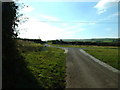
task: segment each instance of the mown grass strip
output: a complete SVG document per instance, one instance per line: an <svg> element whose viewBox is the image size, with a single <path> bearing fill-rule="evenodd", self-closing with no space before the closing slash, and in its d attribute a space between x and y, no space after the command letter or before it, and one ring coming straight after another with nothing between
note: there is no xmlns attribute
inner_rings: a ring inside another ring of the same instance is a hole
<svg viewBox="0 0 120 90"><path fill-rule="evenodd" d="M29 43L25 42L22 41L22 44L20 46L20 50L22 54L25 59L25 61L27 64L27 68L31 71L38 81L39 84L41 88L65 88L65 62L66 64L65 60L66 54L64 54L64 50L59 49L51 47L44 47L43 45L39 44L32 43L28 42Z"/></svg>

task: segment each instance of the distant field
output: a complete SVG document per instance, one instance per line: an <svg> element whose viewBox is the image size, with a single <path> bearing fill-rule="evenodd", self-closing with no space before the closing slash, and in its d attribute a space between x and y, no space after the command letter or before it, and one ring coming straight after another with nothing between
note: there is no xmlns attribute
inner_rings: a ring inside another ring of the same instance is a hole
<svg viewBox="0 0 120 90"><path fill-rule="evenodd" d="M40 44L33 43L31 42L19 41L19 49L25 59L25 62L27 62L27 67L33 74L36 78L40 86L40 87L45 88L65 88L65 60L66 54L64 54L64 50L59 49L51 47L46 47Z"/></svg>
<svg viewBox="0 0 120 90"><path fill-rule="evenodd" d="M92 49L103 48L101 49L105 48L109 49L108 48L114 49L112 48L116 49L119 47L111 46L101 46L89 45L69 45L65 44L67 45L63 44L64 45L56 44L49 44L51 45L61 47L70 47L79 48L88 49Z"/></svg>
<svg viewBox="0 0 120 90"><path fill-rule="evenodd" d="M77 42L81 42L79 41L86 42L114 42L118 41L118 38L96 38L94 39L62 39L63 41L70 42L75 42L73 41Z"/></svg>
<svg viewBox="0 0 120 90"><path fill-rule="evenodd" d="M115 68L119 69L120 71L120 66L118 66L118 58L119 60L118 55L118 47L112 46L95 46L81 45L62 45L52 44L52 45L60 47L67 47L82 48L83 49L88 53L102 61L114 67Z"/></svg>

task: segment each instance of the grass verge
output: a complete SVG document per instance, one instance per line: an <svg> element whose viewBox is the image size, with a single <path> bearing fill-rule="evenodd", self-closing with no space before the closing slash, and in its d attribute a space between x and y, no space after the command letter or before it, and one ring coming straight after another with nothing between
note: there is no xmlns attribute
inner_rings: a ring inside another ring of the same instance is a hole
<svg viewBox="0 0 120 90"><path fill-rule="evenodd" d="M30 42L20 41L19 40L20 45L19 43L19 49L22 54L22 55L25 59L25 61L27 64L27 68L30 70L37 80L40 86L40 88L65 88L65 60L66 54L64 54L64 50L59 49L51 47L44 47L43 45Z"/></svg>
<svg viewBox="0 0 120 90"><path fill-rule="evenodd" d="M116 48L106 48L108 49L104 48L104 49L99 48L97 49L85 49L85 51L93 56L98 59L110 65L115 68L120 70L120 68L118 62L119 61L118 58L119 60L118 55L118 49Z"/></svg>

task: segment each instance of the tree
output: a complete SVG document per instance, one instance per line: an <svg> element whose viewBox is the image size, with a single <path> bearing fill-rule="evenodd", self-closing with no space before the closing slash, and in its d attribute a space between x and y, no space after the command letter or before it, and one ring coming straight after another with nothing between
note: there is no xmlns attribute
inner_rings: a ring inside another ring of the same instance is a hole
<svg viewBox="0 0 120 90"><path fill-rule="evenodd" d="M17 26L16 20L17 21L19 22L18 17L19 16L21 15L17 15L17 11L18 7L15 3L16 2L3 2L2 5L2 85L3 89L6 88L15 88L32 87L32 86L36 87L38 86L37 83L31 73L27 70L26 66L26 62L25 64L23 57L20 54L17 48L16 37L17 39L17 33L15 29L15 26Z"/></svg>
<svg viewBox="0 0 120 90"><path fill-rule="evenodd" d="M17 10L18 6L16 6L14 2L3 2L2 5L2 58L3 74L3 88L8 87L6 88L15 87L16 80L15 77L17 70L15 69L17 69L16 65L18 65L17 62L17 60L20 60L17 58L21 58L16 56L18 56L18 52L16 48L15 38L17 37L17 32L16 34L14 27L15 29L16 24L17 25L15 21L17 20L16 13L16 8Z"/></svg>

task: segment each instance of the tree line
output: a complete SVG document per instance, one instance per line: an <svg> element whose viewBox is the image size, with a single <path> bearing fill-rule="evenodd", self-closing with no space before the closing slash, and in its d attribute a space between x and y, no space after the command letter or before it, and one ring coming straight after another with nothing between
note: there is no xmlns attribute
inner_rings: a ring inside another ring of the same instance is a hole
<svg viewBox="0 0 120 90"><path fill-rule="evenodd" d="M17 40L30 41L37 43L43 44L47 42L45 41L40 40L42 39L29 39L21 38L17 38Z"/></svg>
<svg viewBox="0 0 120 90"><path fill-rule="evenodd" d="M90 45L103 46L119 46L120 45L120 41L110 42L98 42L100 41L96 42L98 41L94 42L86 41L87 42L81 41L76 41L78 42L74 41L70 42L71 41L68 42L64 41L61 39L59 40L51 40L52 44L63 44L76 45Z"/></svg>

